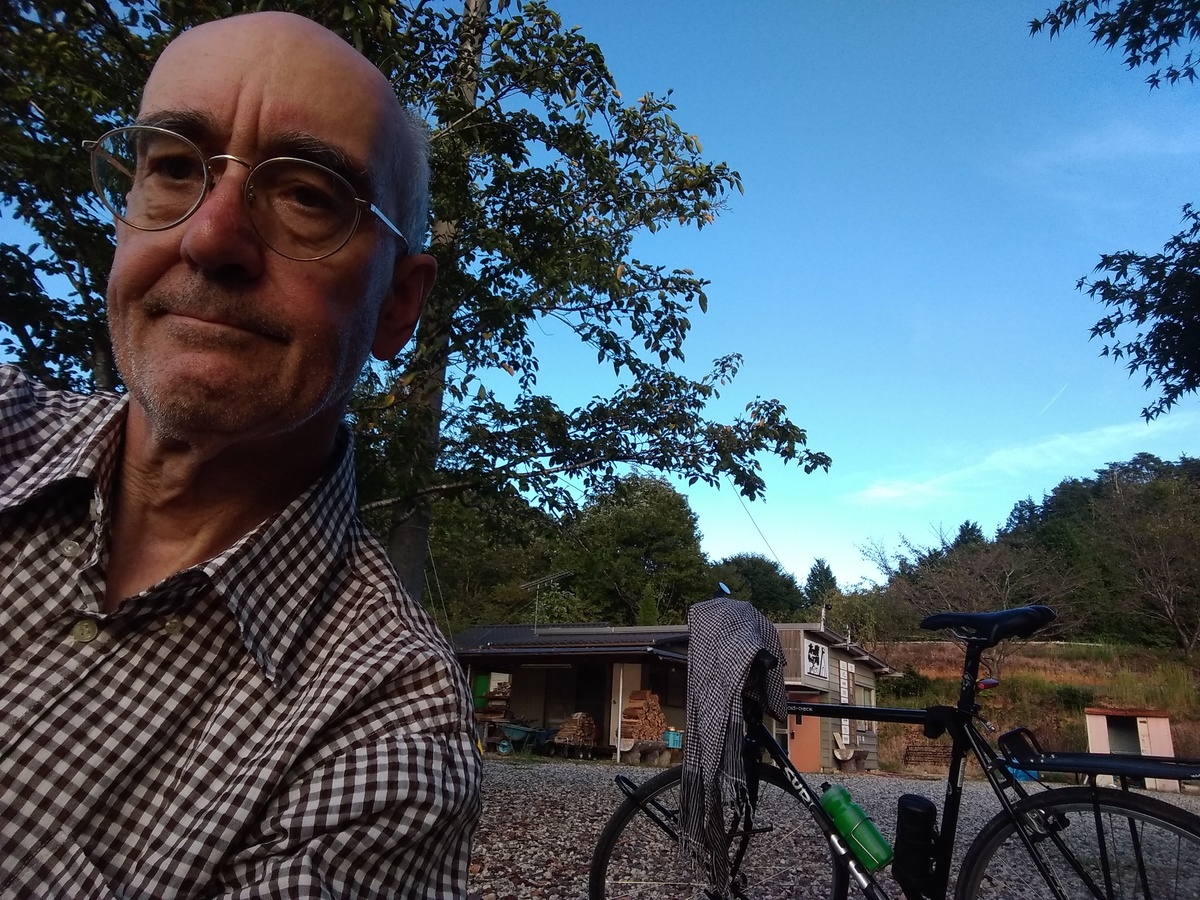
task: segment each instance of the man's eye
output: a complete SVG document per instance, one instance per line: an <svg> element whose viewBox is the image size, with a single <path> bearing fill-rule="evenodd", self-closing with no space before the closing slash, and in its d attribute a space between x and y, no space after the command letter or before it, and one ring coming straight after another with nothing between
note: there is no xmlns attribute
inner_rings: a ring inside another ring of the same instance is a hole
<svg viewBox="0 0 1200 900"><path fill-rule="evenodd" d="M146 170L149 175L154 177L178 181L186 181L203 180L203 168L199 159L190 154L160 154L151 156L147 160Z"/></svg>
<svg viewBox="0 0 1200 900"><path fill-rule="evenodd" d="M287 193L290 201L298 206L315 211L332 210L337 204L336 199L328 192L315 185L302 182L295 182Z"/></svg>

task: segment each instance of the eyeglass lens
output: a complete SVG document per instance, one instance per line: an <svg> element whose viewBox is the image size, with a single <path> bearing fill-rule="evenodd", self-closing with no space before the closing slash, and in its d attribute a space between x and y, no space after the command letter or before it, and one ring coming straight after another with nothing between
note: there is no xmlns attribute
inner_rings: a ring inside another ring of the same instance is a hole
<svg viewBox="0 0 1200 900"><path fill-rule="evenodd" d="M129 225L144 230L163 230L181 223L199 207L209 186L206 160L194 145L179 136L153 128L133 127L110 132L96 146L92 155L96 186L105 205ZM252 169L245 191L251 221L262 240L279 253L295 259L316 259L341 247L353 232L360 214L353 189L343 178L319 165L300 160L271 159Z"/></svg>

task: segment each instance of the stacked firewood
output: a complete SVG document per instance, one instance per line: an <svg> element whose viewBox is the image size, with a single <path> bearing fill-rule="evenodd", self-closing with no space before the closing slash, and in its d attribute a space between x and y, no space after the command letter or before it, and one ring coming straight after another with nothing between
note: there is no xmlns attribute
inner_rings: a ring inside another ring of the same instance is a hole
<svg viewBox="0 0 1200 900"><path fill-rule="evenodd" d="M583 746L594 746L596 739L596 727L594 719L588 714L581 712L576 712L564 721L553 739L555 743Z"/></svg>
<svg viewBox="0 0 1200 900"><path fill-rule="evenodd" d="M508 704L511 691L511 680L499 683L495 688L484 695L482 706L476 712L476 719L480 721L494 721L508 718Z"/></svg>
<svg viewBox="0 0 1200 900"><path fill-rule="evenodd" d="M666 724L657 695L650 691L636 690L631 692L628 706L622 711L621 737L625 739L653 741L661 740Z"/></svg>

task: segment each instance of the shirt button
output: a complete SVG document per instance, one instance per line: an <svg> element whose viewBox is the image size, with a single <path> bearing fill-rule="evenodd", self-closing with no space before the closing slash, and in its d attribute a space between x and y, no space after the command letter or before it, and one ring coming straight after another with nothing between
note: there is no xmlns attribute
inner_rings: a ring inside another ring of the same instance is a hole
<svg viewBox="0 0 1200 900"><path fill-rule="evenodd" d="M68 558L74 558L80 555L83 549L82 545L76 541L72 540L65 540L59 547L59 551L62 556Z"/></svg>
<svg viewBox="0 0 1200 900"><path fill-rule="evenodd" d="M183 622L177 617L172 615L164 624L164 629L166 633L173 636L177 636L183 632Z"/></svg>
<svg viewBox="0 0 1200 900"><path fill-rule="evenodd" d="M72 636L75 641L79 643L87 643L96 638L99 633L99 629L95 621L91 619L83 619L76 622L72 629Z"/></svg>

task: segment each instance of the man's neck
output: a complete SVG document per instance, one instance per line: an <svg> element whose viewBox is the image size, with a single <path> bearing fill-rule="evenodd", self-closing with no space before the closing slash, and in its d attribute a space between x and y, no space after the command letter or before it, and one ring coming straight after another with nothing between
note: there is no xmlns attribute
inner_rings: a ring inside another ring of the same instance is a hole
<svg viewBox="0 0 1200 900"><path fill-rule="evenodd" d="M156 434L137 405L131 405L123 451L113 489L105 609L112 612L125 600L169 576L221 553L271 516L277 514L311 484L328 463L336 439L336 425L326 434L296 434L253 441L230 441L219 436L203 435L185 440Z"/></svg>

